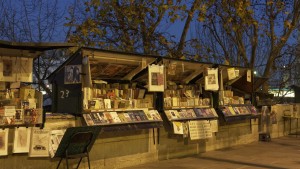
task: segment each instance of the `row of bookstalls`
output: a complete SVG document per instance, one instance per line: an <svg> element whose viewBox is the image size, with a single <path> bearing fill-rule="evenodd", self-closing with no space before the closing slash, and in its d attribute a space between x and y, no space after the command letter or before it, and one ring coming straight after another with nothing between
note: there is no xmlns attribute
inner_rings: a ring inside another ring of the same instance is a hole
<svg viewBox="0 0 300 169"><path fill-rule="evenodd" d="M207 63L153 56L131 54L86 48L81 48L68 60L49 77L49 79L56 94L53 98L53 112L64 113L70 113L76 116L83 117L84 124L88 126L101 126L103 130L119 130L153 128L160 128L165 120L173 129L173 134L179 134L192 139L201 139L209 137L202 134L207 133L217 132L218 125L227 123L233 121L255 118L258 113L252 104L252 71L244 67L236 67ZM242 91L243 87L250 91ZM234 88L235 84L238 88ZM65 106L69 104L73 106Z"/></svg>
<svg viewBox="0 0 300 169"><path fill-rule="evenodd" d="M101 131L122 131L144 129L158 129L158 134L161 127L170 128L169 133L193 140L205 139L212 137L212 133L218 132L218 126L238 121L248 120L258 117L259 113L253 105L253 77L252 70L248 68L231 66L154 56L133 54L101 50L86 47L80 49L50 75L48 79L52 86L52 113L61 113L68 114L81 119L82 123L74 128L70 131L76 134L76 127L81 131L83 127L92 128L96 135ZM63 149L59 149L60 141L64 144L69 144L63 139L64 131L51 131L43 129L45 116L42 109L42 94L38 91L33 89L31 84L32 80L33 62L44 50L71 46L59 46L50 47L46 45L44 47L30 46L26 48L20 44L16 45L3 43L0 49L0 125L4 128L0 133L0 137L7 141L8 129L16 127L14 132L16 143L15 152L28 152L30 147L32 157L49 156L49 149L52 156L60 156L55 154L57 150L61 156ZM0 155L8 155L6 148ZM29 127L35 127L30 132ZM70 138L70 132L65 137ZM53 146L49 143L56 142ZM24 145L24 139L28 140ZM94 136L94 140L98 137Z"/></svg>

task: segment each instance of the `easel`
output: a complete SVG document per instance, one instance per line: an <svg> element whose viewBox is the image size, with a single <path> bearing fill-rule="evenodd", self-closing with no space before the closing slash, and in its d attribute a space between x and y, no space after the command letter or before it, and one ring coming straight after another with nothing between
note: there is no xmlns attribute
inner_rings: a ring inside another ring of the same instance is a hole
<svg viewBox="0 0 300 169"><path fill-rule="evenodd" d="M101 129L99 126L89 126L85 127L72 127L67 129L62 139L56 152L54 157L60 157L60 160L58 164L57 169L58 169L64 157L66 160L67 169L69 169L68 159L80 158L76 168L78 168L81 162L83 157L87 157L88 161L88 165L90 169L89 151L90 151Z"/></svg>

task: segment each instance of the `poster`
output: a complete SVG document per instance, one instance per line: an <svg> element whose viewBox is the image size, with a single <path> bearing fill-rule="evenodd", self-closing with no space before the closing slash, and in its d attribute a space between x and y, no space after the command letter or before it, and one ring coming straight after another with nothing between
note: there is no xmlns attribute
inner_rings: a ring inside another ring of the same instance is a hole
<svg viewBox="0 0 300 169"><path fill-rule="evenodd" d="M228 68L227 70L228 76L228 80L231 80L236 78L235 68Z"/></svg>
<svg viewBox="0 0 300 169"><path fill-rule="evenodd" d="M192 140L203 139L210 138L212 137L212 133L211 126L208 120L202 120L200 121L190 121L188 122L190 138Z"/></svg>
<svg viewBox="0 0 300 169"><path fill-rule="evenodd" d="M30 157L48 157L49 155L49 141L50 133L49 135L50 130L37 128L32 128L31 135L31 142L29 154Z"/></svg>
<svg viewBox="0 0 300 169"><path fill-rule="evenodd" d="M252 76L251 78L252 74L251 76L251 70L247 70L247 82L251 82Z"/></svg>
<svg viewBox="0 0 300 169"><path fill-rule="evenodd" d="M212 133L217 132L218 132L218 120L210 120L211 130Z"/></svg>
<svg viewBox="0 0 300 169"><path fill-rule="evenodd" d="M15 128L14 140L13 147L13 153L28 153L29 151L30 144L31 128L21 127L19 128Z"/></svg>
<svg viewBox="0 0 300 169"><path fill-rule="evenodd" d="M3 156L8 155L8 135L9 129L7 128L5 129L0 130L0 156Z"/></svg>
<svg viewBox="0 0 300 169"><path fill-rule="evenodd" d="M0 81L13 82L15 82L17 80L16 77L16 70L15 70L17 67L16 57L1 57L0 62Z"/></svg>
<svg viewBox="0 0 300 169"><path fill-rule="evenodd" d="M219 89L218 76L218 69L215 69L211 68L207 70L207 76L205 76L205 90L210 90L215 91Z"/></svg>
<svg viewBox="0 0 300 169"><path fill-rule="evenodd" d="M149 65L148 68L148 91L154 92L153 91L159 92L163 92L164 90L165 77L164 76L164 66L162 65Z"/></svg>
<svg viewBox="0 0 300 169"><path fill-rule="evenodd" d="M16 61L17 61L16 64L16 75L17 81L24 82L32 82L33 78L32 79L33 63L33 59L31 58L17 58Z"/></svg>
<svg viewBox="0 0 300 169"><path fill-rule="evenodd" d="M81 83L81 74L82 70L81 69L81 65L69 65L65 66L64 83L67 84L74 84Z"/></svg>
<svg viewBox="0 0 300 169"><path fill-rule="evenodd" d="M173 122L173 126L174 134L182 134L183 135L184 134L183 129L183 124L184 123L180 122L173 121L172 124Z"/></svg>

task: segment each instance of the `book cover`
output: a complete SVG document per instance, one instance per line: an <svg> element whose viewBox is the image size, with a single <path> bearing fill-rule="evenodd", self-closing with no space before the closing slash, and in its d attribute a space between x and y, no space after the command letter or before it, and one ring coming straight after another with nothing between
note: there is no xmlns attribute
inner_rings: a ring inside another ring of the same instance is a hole
<svg viewBox="0 0 300 169"><path fill-rule="evenodd" d="M19 128L15 128L14 138L13 149L13 153L27 153L29 152L30 144L31 128L21 127Z"/></svg>
<svg viewBox="0 0 300 169"><path fill-rule="evenodd" d="M14 116L14 120L15 124L20 124L24 123L24 116L23 109L16 109L16 111L14 112L16 112Z"/></svg>
<svg viewBox="0 0 300 169"><path fill-rule="evenodd" d="M110 113L111 112L103 112L104 115L108 121L108 123L114 123L113 119Z"/></svg>
<svg viewBox="0 0 300 169"><path fill-rule="evenodd" d="M150 112L147 110L144 111L144 112L148 120L153 120L153 117L152 117Z"/></svg>
<svg viewBox="0 0 300 169"><path fill-rule="evenodd" d="M218 115L215 109L214 108L210 108L210 110L213 114L213 116L218 117Z"/></svg>
<svg viewBox="0 0 300 169"><path fill-rule="evenodd" d="M124 117L125 117L127 122L129 122L133 121L130 116L128 112L124 112Z"/></svg>
<svg viewBox="0 0 300 169"><path fill-rule="evenodd" d="M244 113L240 111L238 107L232 107L236 114L238 115Z"/></svg>
<svg viewBox="0 0 300 169"><path fill-rule="evenodd" d="M109 123L108 119L106 117L103 113L104 112L100 112L98 113L97 114L100 119L101 119L102 123L103 123L106 124L104 123Z"/></svg>
<svg viewBox="0 0 300 169"><path fill-rule="evenodd" d="M235 111L232 106L229 106L227 107L231 115L237 115L239 113Z"/></svg>
<svg viewBox="0 0 300 169"><path fill-rule="evenodd" d="M149 110L149 112L151 115L154 121L155 120L162 120L162 119L158 111L156 110Z"/></svg>
<svg viewBox="0 0 300 169"><path fill-rule="evenodd" d="M117 112L110 112L112 118L114 123L120 123L121 121L119 117Z"/></svg>
<svg viewBox="0 0 300 169"><path fill-rule="evenodd" d="M106 109L111 109L111 100L109 99L104 99L104 105Z"/></svg>
<svg viewBox="0 0 300 169"><path fill-rule="evenodd" d="M98 125L103 123L102 122L98 115L95 113L91 113L89 114L91 118L93 121L94 125Z"/></svg>
<svg viewBox="0 0 300 169"><path fill-rule="evenodd" d="M119 119L122 121L120 122L126 123L127 121L126 117L125 117L124 113L118 113Z"/></svg>
<svg viewBox="0 0 300 169"><path fill-rule="evenodd" d="M135 116L133 112L128 112L128 114L132 122L138 121Z"/></svg>
<svg viewBox="0 0 300 169"><path fill-rule="evenodd" d="M203 117L203 115L201 111L202 110L198 108L194 108L194 111L197 117Z"/></svg>
<svg viewBox="0 0 300 169"><path fill-rule="evenodd" d="M195 118L193 117L197 117L194 111L192 110L194 109L188 109L186 110L188 117Z"/></svg>
<svg viewBox="0 0 300 169"><path fill-rule="evenodd" d="M90 114L83 114L84 119L87 125L87 126L91 126L94 125L94 122L91 117Z"/></svg>
<svg viewBox="0 0 300 169"><path fill-rule="evenodd" d="M148 119L145 113L143 113L145 112L141 110L141 111L136 112L139 113L140 116L142 121L147 121Z"/></svg>
<svg viewBox="0 0 300 169"><path fill-rule="evenodd" d="M94 100L88 100L88 109L95 109L96 101Z"/></svg>

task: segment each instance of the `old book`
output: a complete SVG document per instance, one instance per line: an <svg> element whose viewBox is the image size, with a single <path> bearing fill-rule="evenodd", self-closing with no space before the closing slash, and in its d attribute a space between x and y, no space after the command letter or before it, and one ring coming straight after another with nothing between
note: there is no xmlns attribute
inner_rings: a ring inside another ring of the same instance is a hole
<svg viewBox="0 0 300 169"><path fill-rule="evenodd" d="M114 123L113 119L110 113L111 112L103 112L104 115L107 119L109 124L110 123Z"/></svg>
<svg viewBox="0 0 300 169"><path fill-rule="evenodd" d="M104 104L106 109L111 109L111 99L104 99Z"/></svg>
<svg viewBox="0 0 300 169"><path fill-rule="evenodd" d="M149 110L149 112L153 118L153 120L162 120L162 119L158 111L156 110Z"/></svg>
<svg viewBox="0 0 300 169"><path fill-rule="evenodd" d="M153 117L152 117L150 112L147 110L144 111L144 112L148 120L153 120Z"/></svg>
<svg viewBox="0 0 300 169"><path fill-rule="evenodd" d="M110 112L112 118L114 123L120 123L121 121L117 113L118 112Z"/></svg>
<svg viewBox="0 0 300 169"><path fill-rule="evenodd" d="M108 119L106 117L103 113L104 112L100 112L98 113L97 114L100 119L101 119L102 123L103 123L106 124L104 123L109 123Z"/></svg>
<svg viewBox="0 0 300 169"><path fill-rule="evenodd" d="M94 124L94 122L91 117L90 114L83 114L84 119L88 127L89 126L93 126Z"/></svg>
<svg viewBox="0 0 300 169"><path fill-rule="evenodd" d="M124 114L125 113L118 113L119 119L122 120L120 121L124 123L128 122Z"/></svg>
<svg viewBox="0 0 300 169"><path fill-rule="evenodd" d="M93 121L94 125L98 125L102 124L102 121L96 113L91 113L89 114L91 118Z"/></svg>
<svg viewBox="0 0 300 169"><path fill-rule="evenodd" d="M128 112L124 112L124 117L125 117L127 122L129 122L133 121L130 116Z"/></svg>

